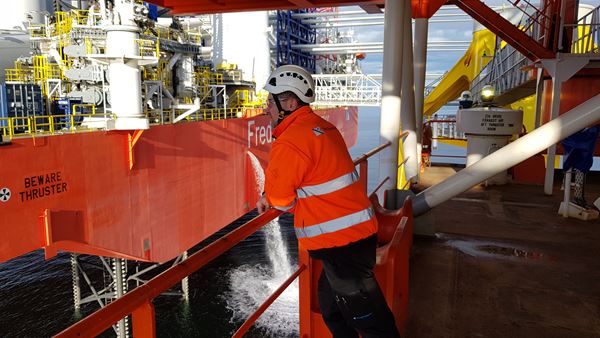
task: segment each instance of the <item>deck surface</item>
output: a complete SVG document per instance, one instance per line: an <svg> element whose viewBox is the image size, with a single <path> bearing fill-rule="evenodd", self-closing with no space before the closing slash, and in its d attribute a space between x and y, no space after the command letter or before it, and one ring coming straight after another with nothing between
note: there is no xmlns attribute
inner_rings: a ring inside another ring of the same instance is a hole
<svg viewBox="0 0 600 338"><path fill-rule="evenodd" d="M518 184L513 183L500 187L476 187L444 203L430 211L429 220L435 225L435 238L415 238L410 267L410 315L407 337L600 337L600 220L584 221L564 218L556 213L562 196L559 186L561 178L557 175L553 197L544 195L542 186ZM424 189L447 177L461 168L435 167L427 169L417 189ZM589 203L600 196L600 176L588 176L586 196Z"/></svg>

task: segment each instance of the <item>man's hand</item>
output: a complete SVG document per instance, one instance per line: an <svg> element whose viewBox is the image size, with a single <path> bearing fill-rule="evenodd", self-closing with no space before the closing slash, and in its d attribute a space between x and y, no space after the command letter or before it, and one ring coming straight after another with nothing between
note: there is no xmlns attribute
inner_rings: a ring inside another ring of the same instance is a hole
<svg viewBox="0 0 600 338"><path fill-rule="evenodd" d="M257 200L256 206L259 214L261 214L267 211L270 207L270 206L265 196L266 195L262 195L258 201Z"/></svg>

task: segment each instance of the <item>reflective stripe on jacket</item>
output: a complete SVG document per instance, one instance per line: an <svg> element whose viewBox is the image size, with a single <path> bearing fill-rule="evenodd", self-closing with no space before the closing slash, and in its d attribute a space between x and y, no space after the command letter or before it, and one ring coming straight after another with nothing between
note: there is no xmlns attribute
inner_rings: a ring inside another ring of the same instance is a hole
<svg viewBox="0 0 600 338"><path fill-rule="evenodd" d="M377 224L371 205L361 184L343 139L338 130L331 124L312 112L311 107L302 107L283 120L274 130L273 134L276 138L271 151L269 164L266 172L265 191L267 199L272 206L280 210L294 212L294 226L299 242L306 250L313 250L341 246L368 237L377 231Z"/></svg>

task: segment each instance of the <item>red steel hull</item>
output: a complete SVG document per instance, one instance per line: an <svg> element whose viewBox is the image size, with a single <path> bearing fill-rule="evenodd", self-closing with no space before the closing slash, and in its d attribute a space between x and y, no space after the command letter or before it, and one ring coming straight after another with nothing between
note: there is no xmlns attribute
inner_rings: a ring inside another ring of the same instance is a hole
<svg viewBox="0 0 600 338"><path fill-rule="evenodd" d="M270 129L266 116L249 118L155 126L143 132L135 144L131 146L132 133L115 131L84 133L13 140L12 144L1 148L0 189L7 188L11 191L10 199L0 203L0 226L4 238L0 243L0 262L43 247L48 258L54 256L58 250L157 262L163 262L175 257L254 208L260 192L248 151L253 153L264 168L270 147ZM356 142L356 108L325 110L328 118L341 129L350 147Z"/></svg>

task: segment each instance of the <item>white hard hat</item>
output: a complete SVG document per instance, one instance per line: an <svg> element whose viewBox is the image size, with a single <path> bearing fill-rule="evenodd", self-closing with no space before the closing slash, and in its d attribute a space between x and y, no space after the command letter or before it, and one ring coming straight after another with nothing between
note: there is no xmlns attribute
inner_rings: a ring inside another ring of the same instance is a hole
<svg viewBox="0 0 600 338"><path fill-rule="evenodd" d="M269 77L264 89L272 94L280 94L287 91L292 92L297 95L299 99L306 103L311 103L315 101L315 88L314 81L310 73L300 66L292 65L286 65L277 67Z"/></svg>

